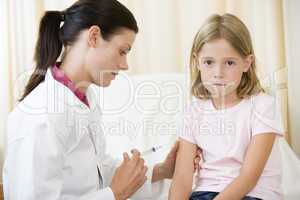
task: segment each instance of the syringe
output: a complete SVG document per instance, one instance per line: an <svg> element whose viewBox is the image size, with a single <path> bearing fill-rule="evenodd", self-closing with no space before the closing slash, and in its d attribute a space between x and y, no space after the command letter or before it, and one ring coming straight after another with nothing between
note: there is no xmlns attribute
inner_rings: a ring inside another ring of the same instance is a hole
<svg viewBox="0 0 300 200"><path fill-rule="evenodd" d="M147 150L141 152L142 157L143 156L156 152L164 147L164 145L160 145L158 146L154 146Z"/></svg>

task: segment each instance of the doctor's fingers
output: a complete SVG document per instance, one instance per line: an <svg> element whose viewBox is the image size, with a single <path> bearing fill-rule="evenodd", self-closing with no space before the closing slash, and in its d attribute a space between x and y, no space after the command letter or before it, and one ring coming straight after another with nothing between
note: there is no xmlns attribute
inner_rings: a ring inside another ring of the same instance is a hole
<svg viewBox="0 0 300 200"><path fill-rule="evenodd" d="M145 176L146 170L144 174L144 175L139 176L138 179L138 185L137 183L138 187L139 188L145 183L147 179L146 174Z"/></svg>
<svg viewBox="0 0 300 200"><path fill-rule="evenodd" d="M138 185L138 188L142 187L147 180L147 177L145 176L144 175Z"/></svg>
<svg viewBox="0 0 300 200"><path fill-rule="evenodd" d="M137 149L133 149L131 150L132 156L131 160L132 159L134 161L138 162L139 158L140 158L141 154Z"/></svg>
<svg viewBox="0 0 300 200"><path fill-rule="evenodd" d="M144 180L144 177L146 177L146 175L148 168L148 167L144 165L140 168L137 168L134 172L134 176L133 174L134 179L138 181L139 182Z"/></svg>
<svg viewBox="0 0 300 200"><path fill-rule="evenodd" d="M127 164L128 167L132 170L133 174L138 174L142 171L143 171L146 166L145 167L145 163L144 159L140 158L136 161L134 160L130 160Z"/></svg>
<svg viewBox="0 0 300 200"><path fill-rule="evenodd" d="M131 193L132 194L137 191L137 190L143 186L147 179L148 178L144 175L145 176L135 176L131 178L134 178L130 180L129 183L129 187L132 188L133 191L129 193Z"/></svg>
<svg viewBox="0 0 300 200"><path fill-rule="evenodd" d="M136 166L136 171L142 171L145 166L146 168L145 163L145 162L143 158L140 158L137 163Z"/></svg>
<svg viewBox="0 0 300 200"><path fill-rule="evenodd" d="M129 155L125 152L123 154L123 161L126 163L130 161Z"/></svg>

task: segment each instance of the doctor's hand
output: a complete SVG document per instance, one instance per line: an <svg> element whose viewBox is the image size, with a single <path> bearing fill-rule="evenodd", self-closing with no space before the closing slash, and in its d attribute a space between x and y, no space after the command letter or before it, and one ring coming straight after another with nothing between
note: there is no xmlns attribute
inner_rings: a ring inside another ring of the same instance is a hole
<svg viewBox="0 0 300 200"><path fill-rule="evenodd" d="M152 178L152 182L158 181L166 178L167 179L172 179L172 178L174 174L176 162L177 154L179 147L179 141L175 141L177 142L175 143L163 162L158 164L154 167L153 177ZM200 164L199 164L202 159L202 151L199 147L197 150L196 156L194 159L194 172L199 172L199 171L201 168Z"/></svg>
<svg viewBox="0 0 300 200"><path fill-rule="evenodd" d="M140 152L136 150L132 150L132 156L130 159L127 153L123 153L123 161L121 165L117 168L115 173L112 179L112 182L110 186L115 196L116 200L125 200L128 198L138 190L145 182L147 178L146 176L147 168L144 164L144 160L140 157Z"/></svg>

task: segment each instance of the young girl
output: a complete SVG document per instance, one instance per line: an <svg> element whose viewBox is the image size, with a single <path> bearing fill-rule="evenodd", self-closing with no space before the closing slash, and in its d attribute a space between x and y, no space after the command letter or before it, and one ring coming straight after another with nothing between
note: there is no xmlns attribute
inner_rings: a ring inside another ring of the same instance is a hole
<svg viewBox="0 0 300 200"><path fill-rule="evenodd" d="M222 15L214 15L209 18L196 35L192 48L190 62L192 82L191 91L196 100L185 110L182 128L179 133L180 145L177 157L174 179L171 185L169 200L207 200L211 199L220 200L260 199L269 200L281 200L282 196L280 185L281 181L281 166L280 153L277 144L277 137L284 135L278 107L274 98L264 93L255 72L255 57L249 32L244 24L236 17L229 14ZM193 173L193 159L198 145L203 150L203 162L200 171L194 180L195 186L192 193Z"/></svg>

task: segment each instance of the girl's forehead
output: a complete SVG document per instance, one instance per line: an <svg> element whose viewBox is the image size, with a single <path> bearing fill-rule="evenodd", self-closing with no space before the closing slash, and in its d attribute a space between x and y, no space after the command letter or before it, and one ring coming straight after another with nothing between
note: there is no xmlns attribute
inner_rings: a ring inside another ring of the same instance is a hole
<svg viewBox="0 0 300 200"><path fill-rule="evenodd" d="M234 57L238 58L242 57L240 55L232 46L227 40L223 39L217 39L208 42L203 45L199 52L199 57Z"/></svg>

